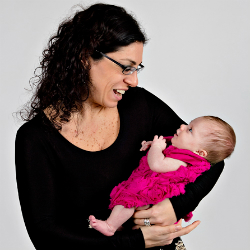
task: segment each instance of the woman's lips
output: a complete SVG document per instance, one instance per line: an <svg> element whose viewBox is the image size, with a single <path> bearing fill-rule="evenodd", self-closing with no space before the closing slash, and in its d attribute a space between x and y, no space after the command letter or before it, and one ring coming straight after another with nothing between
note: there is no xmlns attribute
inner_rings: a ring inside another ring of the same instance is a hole
<svg viewBox="0 0 250 250"><path fill-rule="evenodd" d="M125 90L117 89L113 89L113 91L117 99L120 100L122 99L122 95L125 94Z"/></svg>

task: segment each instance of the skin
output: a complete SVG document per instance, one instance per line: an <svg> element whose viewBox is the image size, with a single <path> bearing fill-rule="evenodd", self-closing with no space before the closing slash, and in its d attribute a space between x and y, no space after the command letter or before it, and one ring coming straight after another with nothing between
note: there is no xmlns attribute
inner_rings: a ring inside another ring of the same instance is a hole
<svg viewBox="0 0 250 250"><path fill-rule="evenodd" d="M177 220L174 210L171 203L169 199L165 199L165 200L157 204L150 208L148 206L142 207L133 215L136 226L135 225L134 229L142 228L141 229L143 233L146 244L146 248L155 246L159 246L158 243L162 240L162 244L170 244L175 237L180 236L186 234L190 232L199 225L200 221L196 221L192 224L185 228L179 229L174 227L173 225ZM202 149L202 142L205 135L211 129L211 125L204 119L201 117L194 120L188 125L182 125L177 131L172 140L172 145L179 148L186 149L190 150L199 155L203 157L207 156L206 150ZM161 137L156 136L153 141L147 142L142 142L142 146L141 150L144 150L150 146L155 144L156 147L160 148L160 152L166 147L165 140ZM144 225L144 219L149 217L150 223L154 225L149 228ZM154 228L153 232L150 232L156 235L153 237L148 234L151 228ZM157 238L159 241L155 242ZM177 230L178 232L174 231Z"/></svg>
<svg viewBox="0 0 250 250"><path fill-rule="evenodd" d="M120 120L117 105L119 100L121 100L121 96L115 94L113 89L118 89L127 91L130 87L136 87L138 84L137 71L130 75L123 75L120 67L106 58L103 58L97 62L90 59L91 66L90 75L93 86L89 98L83 104L83 112L73 114L69 122L62 125L61 133L66 139L79 148L89 151L97 151L105 149L114 143L118 135L120 127ZM180 224L172 226L177 220L172 206L170 201L167 199L147 210L143 210L137 211L134 215L136 226L135 228L141 228L144 238L146 248L154 246L160 246L170 244L175 237L184 235L192 231L199 223L198 221L187 227L182 228ZM118 52L107 53L108 56L122 64L137 67L142 61L143 47L142 43L135 42L125 47L120 48ZM150 218L150 222L155 225L151 227L144 227L144 218Z"/></svg>
<svg viewBox="0 0 250 250"><path fill-rule="evenodd" d="M92 83L93 87L89 98L87 103L91 106L95 108L113 108L117 109L117 105L120 97L114 94L114 89L118 89L127 91L129 87L136 87L138 84L137 71L130 75L126 75L122 74L122 69L107 58L103 58L103 59L99 61L95 61L91 58L91 63L90 76ZM129 66L137 67L142 62L143 44L137 42L129 45L125 47L122 47L119 51L106 54L110 57L124 65Z"/></svg>
<svg viewBox="0 0 250 250"><path fill-rule="evenodd" d="M189 125L181 125L172 139L172 145L176 147L190 150L204 157L207 155L207 152L201 148L202 137L211 129L210 126L212 126L201 117L191 121ZM144 218L149 218L151 224L162 226L171 225L178 221L171 203L169 199L165 199L165 200L159 203L148 209L147 210L148 206L143 207L139 210L133 215L135 224L136 224L135 228L139 228L144 226ZM156 136L154 139L155 140L154 144L162 149L166 146L165 140L161 137ZM153 141L143 141L141 150L143 151L150 147ZM169 212L164 212L167 210Z"/></svg>
<svg viewBox="0 0 250 250"><path fill-rule="evenodd" d="M203 157L207 157L207 151L204 149L203 144L204 139L208 131L211 130L211 124L205 118L199 117L190 122L188 125L182 124L172 139L172 145L178 148L182 149L186 149L191 151ZM180 166L188 166L185 162L167 157L163 154L163 150L166 148L166 144L165 140L162 135L159 137L156 135L153 140L148 142L144 141L142 142L142 146L140 150L143 151L150 147L147 158L149 166L152 171L165 173L166 172L173 171L177 170Z"/></svg>
<svg viewBox="0 0 250 250"><path fill-rule="evenodd" d="M163 151L166 147L166 140L161 136L159 137L156 135L153 140L149 142L143 141L140 151L144 151L150 147L149 152L148 150L147 158L149 166L152 171L164 173L177 170L181 165L186 166L187 164L185 162L175 159L167 157L163 154ZM135 211L135 207L130 208L126 208L121 205L116 205L112 210L111 214L105 221L97 219L92 215L89 216L89 220L91 227L97 230L106 236L110 236L114 235L115 231L119 228L133 215ZM139 210L147 209L149 207L147 206L143 208L139 208Z"/></svg>
<svg viewBox="0 0 250 250"><path fill-rule="evenodd" d="M145 244L145 248L149 248L157 246L162 246L166 245L171 244L174 238L185 235L189 233L197 227L200 223L200 221L196 221L190 225L186 227L182 228L182 224L181 226L182 221L181 220L175 225L173 225L165 227L158 226L146 227L142 227L141 229L144 236Z"/></svg>
<svg viewBox="0 0 250 250"><path fill-rule="evenodd" d="M71 119L69 122L62 125L61 133L68 141L82 149L89 151L99 151L109 147L109 146L113 144L117 137L120 129L120 119L117 107L118 101L122 99L122 96L114 93L114 90L123 90L127 91L130 87L136 87L138 84L137 71L130 75L124 75L121 68L111 61L104 57L100 60L96 61L90 59L91 66L90 75L92 82L92 89L89 97L83 104L83 113L73 113ZM137 67L142 61L143 47L142 43L135 42L125 47L122 47L119 51L111 53L107 53L107 55L122 64Z"/></svg>
<svg viewBox="0 0 250 250"><path fill-rule="evenodd" d="M172 171L176 171L182 164L182 166L186 166L188 165L184 162L180 160L167 157L163 154L163 151L166 147L166 140L161 135L158 139L158 136L156 135L153 140L151 144L150 150L148 152L147 158L149 166L152 171L160 173L164 173Z"/></svg>
<svg viewBox="0 0 250 250"><path fill-rule="evenodd" d="M207 122L204 118L200 117L198 118L197 118L192 121L187 125L182 124L174 136L171 141L173 146L178 147L176 148L186 149L191 151L203 157L207 157L207 152L203 148L202 142L204 141L204 138L207 133L211 128L211 124Z"/></svg>

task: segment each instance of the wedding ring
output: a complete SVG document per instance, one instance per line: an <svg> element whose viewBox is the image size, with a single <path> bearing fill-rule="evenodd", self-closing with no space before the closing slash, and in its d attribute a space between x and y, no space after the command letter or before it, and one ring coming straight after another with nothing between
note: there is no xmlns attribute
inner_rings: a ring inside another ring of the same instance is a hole
<svg viewBox="0 0 250 250"><path fill-rule="evenodd" d="M145 218L144 221L145 226L151 226L149 219L150 218Z"/></svg>

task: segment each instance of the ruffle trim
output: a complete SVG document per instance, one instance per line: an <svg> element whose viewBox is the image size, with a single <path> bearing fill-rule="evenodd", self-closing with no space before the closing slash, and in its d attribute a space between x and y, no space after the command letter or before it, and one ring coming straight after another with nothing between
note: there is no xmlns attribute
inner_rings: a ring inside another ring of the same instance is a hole
<svg viewBox="0 0 250 250"><path fill-rule="evenodd" d="M210 168L210 164L203 158L195 154L188 150L180 150L170 145L164 152L167 157L177 158L181 155L186 154L192 163L196 163L192 165L189 162L187 167L182 166L176 171L164 173L157 173L152 171L149 167L147 161L147 156L142 157L138 168L134 170L128 180L121 183L113 189L110 195L111 201L109 208L111 209L117 205L122 205L127 208L144 206L150 204L157 204L165 199L185 193L185 185L196 180L197 177ZM189 213L185 218L186 221L191 219L193 213Z"/></svg>

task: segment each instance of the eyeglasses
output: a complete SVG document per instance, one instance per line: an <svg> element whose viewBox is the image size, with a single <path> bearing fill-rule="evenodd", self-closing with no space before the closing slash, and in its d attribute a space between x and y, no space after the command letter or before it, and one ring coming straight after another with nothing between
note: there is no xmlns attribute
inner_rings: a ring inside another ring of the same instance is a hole
<svg viewBox="0 0 250 250"><path fill-rule="evenodd" d="M145 67L141 64L139 64L138 68L133 67L131 66L127 66L123 65L111 58L105 54L101 52L96 50L99 53L103 56L105 57L119 66L123 69L122 73L126 75L130 75L134 73L136 70L137 72L138 73Z"/></svg>

